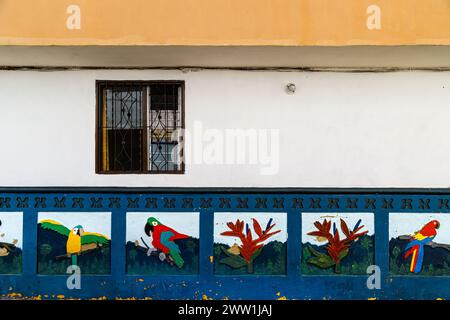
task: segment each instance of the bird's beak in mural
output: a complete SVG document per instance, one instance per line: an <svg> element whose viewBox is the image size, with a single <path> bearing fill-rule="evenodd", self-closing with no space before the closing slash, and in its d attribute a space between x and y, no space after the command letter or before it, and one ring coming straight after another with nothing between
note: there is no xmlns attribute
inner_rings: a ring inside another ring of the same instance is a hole
<svg viewBox="0 0 450 320"><path fill-rule="evenodd" d="M154 228L152 224L146 223L145 227L145 231L146 235L150 237L151 236L151 232L153 232Z"/></svg>
<svg viewBox="0 0 450 320"><path fill-rule="evenodd" d="M80 237L83 236L84 232L84 230L85 229L82 228L78 229L78 234Z"/></svg>
<svg viewBox="0 0 450 320"><path fill-rule="evenodd" d="M436 229L439 229L440 228L440 224L437 220L436 222Z"/></svg>

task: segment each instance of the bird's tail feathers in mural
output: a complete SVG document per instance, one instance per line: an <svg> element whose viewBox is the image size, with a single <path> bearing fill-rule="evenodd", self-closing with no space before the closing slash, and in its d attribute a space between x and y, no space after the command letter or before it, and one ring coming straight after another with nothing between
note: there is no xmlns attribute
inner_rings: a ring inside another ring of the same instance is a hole
<svg viewBox="0 0 450 320"><path fill-rule="evenodd" d="M169 252L175 264L178 268L182 268L184 264L184 261L180 254L180 251L178 250L172 250Z"/></svg>
<svg viewBox="0 0 450 320"><path fill-rule="evenodd" d="M410 272L415 273L420 273L422 269L424 254L424 250L423 245L419 244L417 244L408 249L409 250L404 254L405 259L412 255L410 267Z"/></svg>
<svg viewBox="0 0 450 320"><path fill-rule="evenodd" d="M406 259L412 254L415 249L415 246L410 248L405 252L404 257Z"/></svg>

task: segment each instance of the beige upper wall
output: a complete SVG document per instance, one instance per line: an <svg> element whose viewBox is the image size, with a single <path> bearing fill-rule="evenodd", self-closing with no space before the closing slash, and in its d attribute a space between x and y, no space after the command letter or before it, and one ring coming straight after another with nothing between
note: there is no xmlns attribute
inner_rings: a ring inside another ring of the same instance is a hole
<svg viewBox="0 0 450 320"><path fill-rule="evenodd" d="M385 45L450 44L450 1L446 0L264 0L81 0L0 0L0 44L7 45L291 45ZM377 5L381 10L381 30L369 30L366 24L368 16L367 9L371 5ZM69 16L66 9L71 5L77 5L81 10L81 28L73 30L67 28L66 23Z"/></svg>
<svg viewBox="0 0 450 320"><path fill-rule="evenodd" d="M422 46L415 46L291 46L140 46L0 46L0 68L46 67L93 68L101 67L112 68L260 68L308 68L332 70L385 70L394 69L417 69L450 70L450 46Z"/></svg>

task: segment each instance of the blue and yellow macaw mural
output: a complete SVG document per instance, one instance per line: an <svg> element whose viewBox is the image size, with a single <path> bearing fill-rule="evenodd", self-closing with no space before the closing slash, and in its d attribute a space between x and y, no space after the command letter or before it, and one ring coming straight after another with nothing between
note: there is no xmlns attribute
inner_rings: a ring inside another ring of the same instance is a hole
<svg viewBox="0 0 450 320"><path fill-rule="evenodd" d="M77 258L82 252L98 246L105 245L109 244L110 239L102 234L89 232L85 232L83 226L78 225L70 229L58 222L53 220L44 220L40 222L41 228L45 230L50 230L58 233L62 235L67 237L66 248L66 252L67 256L71 258L72 265L77 265Z"/></svg>

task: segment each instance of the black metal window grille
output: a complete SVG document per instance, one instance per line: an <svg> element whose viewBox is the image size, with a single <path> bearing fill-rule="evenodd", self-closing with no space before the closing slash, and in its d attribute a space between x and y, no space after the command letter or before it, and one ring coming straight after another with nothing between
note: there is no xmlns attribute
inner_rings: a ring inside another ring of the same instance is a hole
<svg viewBox="0 0 450 320"><path fill-rule="evenodd" d="M182 158L184 119L184 83L180 81L118 82L101 82L97 83L98 118L97 127L97 173L184 173L184 165Z"/></svg>

